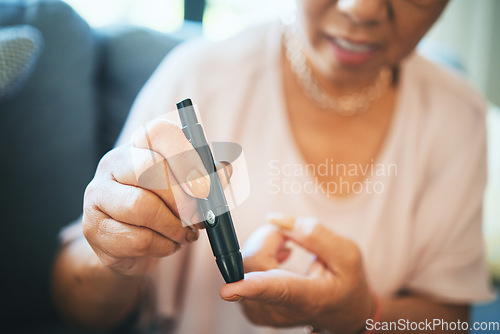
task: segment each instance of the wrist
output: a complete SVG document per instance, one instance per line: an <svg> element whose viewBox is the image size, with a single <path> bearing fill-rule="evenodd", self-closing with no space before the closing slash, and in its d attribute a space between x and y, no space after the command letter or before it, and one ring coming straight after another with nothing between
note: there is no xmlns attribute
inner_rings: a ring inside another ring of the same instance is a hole
<svg viewBox="0 0 500 334"><path fill-rule="evenodd" d="M104 265L90 247L83 237L63 246L55 263L53 274L52 287L55 302L62 315L71 323L80 326L99 329L110 328L118 323L133 311L137 307L140 295L141 279L137 277L128 277L115 273Z"/></svg>

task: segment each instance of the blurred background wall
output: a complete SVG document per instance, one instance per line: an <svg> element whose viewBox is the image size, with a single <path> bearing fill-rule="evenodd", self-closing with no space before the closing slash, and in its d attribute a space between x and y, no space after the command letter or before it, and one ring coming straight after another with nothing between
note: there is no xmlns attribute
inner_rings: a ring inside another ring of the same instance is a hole
<svg viewBox="0 0 500 334"><path fill-rule="evenodd" d="M449 47L459 54L461 58L466 71L472 83L493 103L500 106L500 19L500 0L451 0L445 12L438 23L431 31L427 38L433 41Z"/></svg>

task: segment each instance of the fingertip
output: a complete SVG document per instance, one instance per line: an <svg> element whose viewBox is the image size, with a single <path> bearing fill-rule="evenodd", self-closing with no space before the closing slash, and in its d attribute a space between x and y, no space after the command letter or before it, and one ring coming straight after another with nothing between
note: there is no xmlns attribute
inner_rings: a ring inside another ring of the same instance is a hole
<svg viewBox="0 0 500 334"><path fill-rule="evenodd" d="M314 234L314 231L321 226L316 218L310 217L297 217L295 220L295 225L293 231L302 235L307 236Z"/></svg>
<svg viewBox="0 0 500 334"><path fill-rule="evenodd" d="M199 237L199 233L198 229L190 226L190 230L186 233L186 239L188 242L192 242L197 241Z"/></svg>
<svg viewBox="0 0 500 334"><path fill-rule="evenodd" d="M222 299L230 301L231 297L237 295L235 292L234 288L232 283L230 284L226 284L222 285L219 291L219 294Z"/></svg>
<svg viewBox="0 0 500 334"><path fill-rule="evenodd" d="M222 299L223 298L224 299L229 298L234 295L237 295L241 297L244 297L244 293L247 289L246 290L246 285L248 284L252 277L254 273L245 273L244 275L244 279L241 280L236 282L223 284L220 289L219 293Z"/></svg>
<svg viewBox="0 0 500 334"><path fill-rule="evenodd" d="M295 224L295 218L289 216L285 216L284 214L277 212L271 212L266 215L266 220L267 220L272 224L284 230L290 231L294 230Z"/></svg>

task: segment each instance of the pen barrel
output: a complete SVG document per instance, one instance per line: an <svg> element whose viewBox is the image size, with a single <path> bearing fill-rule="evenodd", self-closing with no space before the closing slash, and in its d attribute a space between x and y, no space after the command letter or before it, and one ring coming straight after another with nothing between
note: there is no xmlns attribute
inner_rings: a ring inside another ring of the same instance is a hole
<svg viewBox="0 0 500 334"><path fill-rule="evenodd" d="M213 255L216 257L235 251L239 251L239 246L233 226L231 217L229 212L225 212L225 213L215 216L215 223L211 225L205 222L206 229L212 249ZM206 202L199 200L199 206L202 212L208 212L210 209Z"/></svg>
<svg viewBox="0 0 500 334"><path fill-rule="evenodd" d="M206 222L210 211L215 215L215 222L211 224L206 223L207 234L211 243L213 253L216 257L239 249L239 246L229 210L224 194L220 180L217 173L213 157L199 123L183 127L183 130L188 137L199 155L210 178L210 192L206 199L198 199L198 204L201 215Z"/></svg>
<svg viewBox="0 0 500 334"><path fill-rule="evenodd" d="M190 141L200 157L209 176L210 180L210 193L206 199L197 199L200 213L203 218L213 254L216 258L217 265L226 283L236 282L244 278L244 273L241 253L228 205L226 201L221 183L217 173L214 160L203 131L199 123L185 125L182 129L185 135ZM214 215L212 223L207 223L207 219L210 213Z"/></svg>

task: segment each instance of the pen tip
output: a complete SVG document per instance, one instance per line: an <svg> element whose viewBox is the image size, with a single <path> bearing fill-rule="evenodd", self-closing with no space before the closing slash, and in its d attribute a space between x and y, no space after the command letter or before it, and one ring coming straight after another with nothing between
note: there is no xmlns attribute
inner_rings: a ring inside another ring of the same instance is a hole
<svg viewBox="0 0 500 334"><path fill-rule="evenodd" d="M197 117L193 106L192 102L189 98L177 103L177 107L180 120L183 127L194 124L198 123Z"/></svg>
<svg viewBox="0 0 500 334"><path fill-rule="evenodd" d="M177 103L176 105L178 109L184 108L190 106L192 106L192 102L190 98L189 98L182 100L183 101Z"/></svg>

